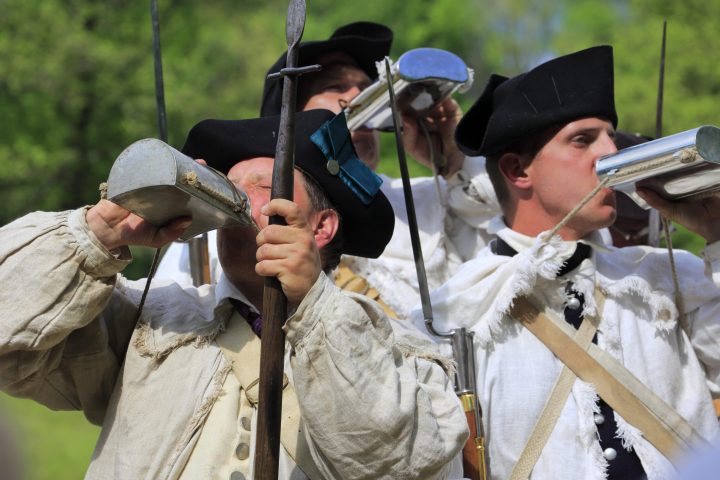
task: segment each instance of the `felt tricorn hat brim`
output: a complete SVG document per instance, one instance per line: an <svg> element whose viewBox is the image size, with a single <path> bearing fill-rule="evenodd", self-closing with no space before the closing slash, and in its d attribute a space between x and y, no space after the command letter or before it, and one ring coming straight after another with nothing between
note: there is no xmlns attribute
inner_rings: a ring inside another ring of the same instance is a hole
<svg viewBox="0 0 720 480"><path fill-rule="evenodd" d="M595 116L607 119L617 127L617 116L614 99L614 81L612 47L598 46L554 59L542 64L530 71L509 79L499 75L491 75L483 93L460 121L455 133L455 138L460 150L469 155L488 155L495 154L529 135L538 133L548 128L582 118Z"/></svg>
<svg viewBox="0 0 720 480"><path fill-rule="evenodd" d="M343 234L342 252L352 255L375 258L380 255L391 238L394 227L394 214L388 199L378 190L367 204L358 197L339 175L331 173L326 155L309 139L320 127L336 117L328 110L312 110L304 112L297 112L295 120L295 166L317 183L340 214ZM258 157L275 157L280 116L271 116L245 120L203 120L190 130L182 152L195 159L203 158L210 167L226 174L237 162ZM352 149L349 130L345 129L348 143Z"/></svg>
<svg viewBox="0 0 720 480"><path fill-rule="evenodd" d="M339 28L327 40L302 42L298 49L298 66L312 65L316 59L324 54L334 52L342 52L348 54L373 81L379 77L374 63L380 61L389 54L393 38L393 32L386 26L370 22L355 22ZM260 116L276 115L280 114L282 99L282 79L265 79ZM276 73L286 66L287 52L284 52L266 74Z"/></svg>

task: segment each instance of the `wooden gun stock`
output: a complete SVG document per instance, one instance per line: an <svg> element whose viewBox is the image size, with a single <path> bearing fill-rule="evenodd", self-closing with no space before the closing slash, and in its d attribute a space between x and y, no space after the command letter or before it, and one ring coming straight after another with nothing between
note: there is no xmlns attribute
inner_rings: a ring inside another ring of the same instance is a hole
<svg viewBox="0 0 720 480"><path fill-rule="evenodd" d="M468 426L470 434L463 448L463 476L472 480L486 480L487 476L487 471L485 461L485 448L483 436L477 432L475 417L476 415L476 406L475 395L471 393L466 393L459 396L462 405L465 412Z"/></svg>

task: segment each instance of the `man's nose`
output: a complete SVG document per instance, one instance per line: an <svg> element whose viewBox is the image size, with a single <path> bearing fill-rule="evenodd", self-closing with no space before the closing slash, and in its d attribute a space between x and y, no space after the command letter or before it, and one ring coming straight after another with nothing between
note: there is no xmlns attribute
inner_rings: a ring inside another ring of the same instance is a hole
<svg viewBox="0 0 720 480"><path fill-rule="evenodd" d="M600 137L598 143L599 141L599 154L602 156L612 154L617 152L617 148L613 139L607 132L603 132Z"/></svg>
<svg viewBox="0 0 720 480"><path fill-rule="evenodd" d="M352 86L344 92L343 91L342 99L343 103L349 104L362 90L362 89L357 86Z"/></svg>
<svg viewBox="0 0 720 480"><path fill-rule="evenodd" d="M338 99L339 110L333 113L337 114L346 109L351 102L362 90L357 87L351 87L351 88L343 92Z"/></svg>

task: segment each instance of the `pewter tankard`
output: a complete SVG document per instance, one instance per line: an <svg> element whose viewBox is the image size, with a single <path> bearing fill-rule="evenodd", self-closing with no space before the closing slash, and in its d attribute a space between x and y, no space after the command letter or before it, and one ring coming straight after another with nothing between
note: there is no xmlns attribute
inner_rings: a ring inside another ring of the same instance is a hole
<svg viewBox="0 0 720 480"><path fill-rule="evenodd" d="M131 211L156 226L161 226L178 217L192 217L192 222L180 238L186 240L211 230L224 227L253 225L249 200L246 194L235 187L222 173L200 164L162 141L155 139L144 139L134 143L125 149L114 162L107 181L107 199Z"/></svg>
<svg viewBox="0 0 720 480"><path fill-rule="evenodd" d="M608 186L626 193L640 206L646 209L650 207L635 193L635 184L651 189L668 200L676 200L715 194L720 192L720 128L713 126L702 126L697 128L630 147L614 154L601 157L596 164L596 172L601 180L609 178Z"/></svg>

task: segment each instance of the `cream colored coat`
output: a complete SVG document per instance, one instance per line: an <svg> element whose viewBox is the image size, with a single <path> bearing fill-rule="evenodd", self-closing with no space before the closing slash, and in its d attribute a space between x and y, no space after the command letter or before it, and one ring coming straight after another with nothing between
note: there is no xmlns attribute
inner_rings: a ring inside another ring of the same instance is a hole
<svg viewBox="0 0 720 480"><path fill-rule="evenodd" d="M142 285L116 275L130 260L112 256L88 230L83 209L67 213L33 213L0 229L0 303L4 311L0 329L0 387L10 394L34 399L53 409L82 409L89 420L103 427L86 477L96 479L177 479L182 472L208 415L231 369L214 340L233 311L230 304L217 297L212 288L188 289L166 283L152 287L139 325L133 323ZM443 478L454 475L450 463L467 436L464 416L436 351L428 340L398 323L391 324L370 301L341 294L323 274L286 325L288 358L314 461L327 478ZM293 465L280 474L289 479Z"/></svg>

